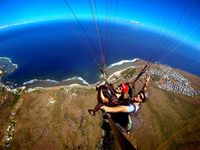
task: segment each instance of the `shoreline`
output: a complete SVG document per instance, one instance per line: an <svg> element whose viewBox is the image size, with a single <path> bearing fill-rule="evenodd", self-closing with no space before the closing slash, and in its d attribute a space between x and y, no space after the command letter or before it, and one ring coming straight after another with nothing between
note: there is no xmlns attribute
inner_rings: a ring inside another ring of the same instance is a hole
<svg viewBox="0 0 200 150"><path fill-rule="evenodd" d="M46 88L61 87L66 86L75 87L73 86L84 87L88 87L90 88L102 83L103 82L105 82L101 79L95 83L92 83L90 84L81 77L79 76L74 76L74 77L62 80L63 81L59 81L48 79L44 80L34 79L31 80L23 83L22 85L11 88L12 90L20 88L25 87L28 89ZM134 59L127 60L123 60L112 64L107 67L107 79L109 80L113 75L118 74L124 70L125 69L129 67L134 66L134 63L138 61L138 60L143 61L143 60L138 58L134 58ZM3 82L2 84L4 84Z"/></svg>
<svg viewBox="0 0 200 150"><path fill-rule="evenodd" d="M1 83L3 87L5 87L7 90L12 92L16 94L20 94L24 91L25 93L29 93L34 91L37 90L58 90L62 88L66 89L76 88L93 89L97 86L103 85L106 82L102 80L92 84L87 83L83 78L76 76L75 77L64 80L60 82L53 80L48 79L46 80L40 80L34 79L27 82L24 85L13 88L12 88ZM152 76L162 76L162 70L167 73L163 79L162 80L162 84L160 80L157 83L158 88L163 89L167 91L173 91L176 93L182 93L189 96L195 96L200 94L200 91L192 88L192 85L190 85L190 81L186 78L180 74L175 71L177 69L173 68L169 67L171 66L162 65L157 69L156 69L158 64L154 64L156 65L150 70L149 71ZM107 82L116 85L114 84L119 85L118 81L125 82L126 82L127 79L131 77L131 78L136 77L139 72L138 71L142 69L147 63L147 61L140 59L135 60L134 58L134 60L126 62L120 61L124 63L114 63L117 65L112 65L112 67L107 67ZM168 81L169 77L172 77L172 80L175 78L177 82L173 83L172 81ZM125 73L129 73L130 68L131 70L135 70L129 74L124 76ZM134 73L137 72L137 74ZM197 87L198 88L198 84Z"/></svg>

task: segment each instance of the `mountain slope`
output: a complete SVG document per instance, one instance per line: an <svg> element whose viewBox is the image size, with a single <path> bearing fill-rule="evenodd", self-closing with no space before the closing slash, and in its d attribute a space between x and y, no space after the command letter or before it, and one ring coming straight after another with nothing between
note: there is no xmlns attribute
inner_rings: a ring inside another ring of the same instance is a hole
<svg viewBox="0 0 200 150"><path fill-rule="evenodd" d="M92 85L87 87L78 85L80 86L69 86L45 88L35 88L35 90L31 92L27 90L20 95L20 99L11 105L9 102L10 110L5 109L1 110L8 119L1 120L2 138L3 136L3 127L6 131L6 122L9 122L9 116L13 110L16 110L16 114L12 115L12 119L15 123L14 137L11 141L11 145L10 149L94 149L101 146L102 129L101 131L102 118L101 111L95 117L88 114L87 110L94 107L96 103L96 91ZM159 88L158 84L164 83L159 81L150 81L150 99L142 107L141 115L144 121L143 126L136 133L125 136L139 149L146 150L157 149L161 150L166 149L196 149L200 148L200 119L199 115L200 111L200 95L190 96ZM118 81L115 85L123 81L132 80L141 68L137 66L132 72L130 69L121 72L120 77L116 77ZM172 69L177 72L178 72L190 81L189 84L196 90L200 90L200 78L184 72L183 71ZM143 83L139 81L136 86L138 91L140 89ZM5 148L2 143L0 148Z"/></svg>

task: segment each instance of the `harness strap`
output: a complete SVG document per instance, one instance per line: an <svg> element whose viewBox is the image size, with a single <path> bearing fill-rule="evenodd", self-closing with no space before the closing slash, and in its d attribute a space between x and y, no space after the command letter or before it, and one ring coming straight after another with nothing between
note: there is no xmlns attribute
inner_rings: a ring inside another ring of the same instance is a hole
<svg viewBox="0 0 200 150"><path fill-rule="evenodd" d="M115 124L111 118L109 114L108 116L108 120L111 128L117 140L119 145L122 150L136 150L134 147L127 138L123 135L119 129Z"/></svg>

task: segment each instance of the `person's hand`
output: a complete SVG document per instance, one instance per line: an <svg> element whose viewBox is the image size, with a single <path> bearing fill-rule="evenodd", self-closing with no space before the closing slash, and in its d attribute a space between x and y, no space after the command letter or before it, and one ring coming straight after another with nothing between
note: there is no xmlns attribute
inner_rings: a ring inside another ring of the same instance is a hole
<svg viewBox="0 0 200 150"><path fill-rule="evenodd" d="M146 78L146 82L149 82L150 78L149 74Z"/></svg>
<svg viewBox="0 0 200 150"><path fill-rule="evenodd" d="M109 108L110 107L104 106L102 106L101 109L106 112L108 112Z"/></svg>

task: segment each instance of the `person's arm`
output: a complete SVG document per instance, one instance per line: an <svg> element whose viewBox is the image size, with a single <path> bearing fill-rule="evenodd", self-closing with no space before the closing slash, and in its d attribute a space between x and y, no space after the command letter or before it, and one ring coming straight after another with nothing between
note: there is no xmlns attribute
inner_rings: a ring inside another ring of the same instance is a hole
<svg viewBox="0 0 200 150"><path fill-rule="evenodd" d="M106 112L116 113L121 112L129 112L133 111L134 107L131 105L127 106L118 106L114 107L102 106L101 109L102 109Z"/></svg>
<svg viewBox="0 0 200 150"><path fill-rule="evenodd" d="M150 77L151 76L147 76L146 80L145 81L144 85L142 89L143 91L147 91L148 81L149 83Z"/></svg>
<svg viewBox="0 0 200 150"><path fill-rule="evenodd" d="M107 103L108 101L109 103L109 99L105 97L101 89L100 93L100 97L102 100L102 101Z"/></svg>

